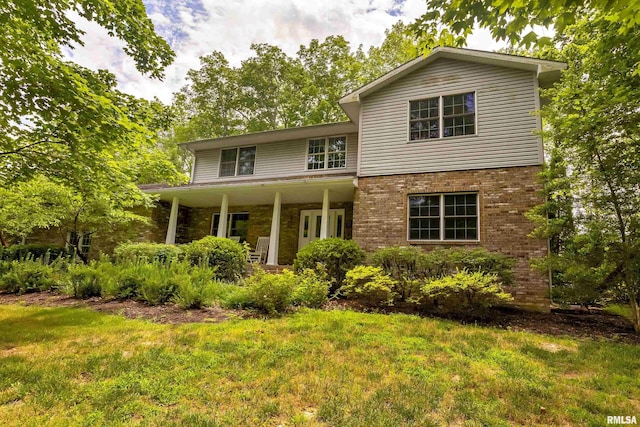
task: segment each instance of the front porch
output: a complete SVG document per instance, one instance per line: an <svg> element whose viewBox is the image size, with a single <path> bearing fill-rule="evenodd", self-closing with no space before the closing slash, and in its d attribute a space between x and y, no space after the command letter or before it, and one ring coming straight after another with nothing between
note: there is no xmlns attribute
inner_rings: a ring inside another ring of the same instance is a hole
<svg viewBox="0 0 640 427"><path fill-rule="evenodd" d="M145 192L159 194L159 214L154 216L159 230L166 230L164 243L186 243L211 235L222 237L235 237L248 242L251 247L255 247L258 237L269 237L269 248L266 265L292 265L297 250L312 240L330 237L351 238L353 217L353 198L357 181L351 176L326 179L311 179L246 183L227 185L188 185L179 187L145 188ZM160 240L161 236L156 236L156 240Z"/></svg>

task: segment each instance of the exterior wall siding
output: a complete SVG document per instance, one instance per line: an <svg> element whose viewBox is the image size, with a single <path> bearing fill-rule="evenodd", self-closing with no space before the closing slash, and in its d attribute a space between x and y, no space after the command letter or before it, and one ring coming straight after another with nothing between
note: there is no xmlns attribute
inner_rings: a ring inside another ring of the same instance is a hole
<svg viewBox="0 0 640 427"><path fill-rule="evenodd" d="M536 117L531 113L536 110L535 85L535 73L527 71L447 59L440 59L376 92L362 100L360 176L369 176L534 165L542 164L541 143L534 132L538 127ZM444 95L457 94L476 91L477 117L477 135L471 135L409 142L408 129L409 101Z"/></svg>
<svg viewBox="0 0 640 427"><path fill-rule="evenodd" d="M307 152L307 139L258 144L256 146L256 156L254 174L249 176L233 177L225 177L219 178L225 180L234 179L240 181L248 179L275 178L303 175L320 175L334 172L336 173L355 172L357 167L358 137L356 133L347 134L347 163L346 168L336 169L325 169L312 171L306 170ZM218 180L220 155L221 148L197 151L193 175L193 183L199 183L214 182Z"/></svg>
<svg viewBox="0 0 640 427"><path fill-rule="evenodd" d="M548 277L531 269L529 263L532 258L544 256L548 251L547 242L530 238L528 234L533 230L533 224L523 214L543 201L540 191L542 187L536 175L542 170L540 166L522 167L414 174L360 178L354 201L353 238L367 253L386 246L410 244L407 239L407 213L408 195L422 193L460 192L469 191L478 192L480 208L480 242L446 242L410 243L427 251L437 247L483 247L491 251L499 252L516 259L514 286L507 288L515 297L515 305L532 309L548 311L550 302Z"/></svg>

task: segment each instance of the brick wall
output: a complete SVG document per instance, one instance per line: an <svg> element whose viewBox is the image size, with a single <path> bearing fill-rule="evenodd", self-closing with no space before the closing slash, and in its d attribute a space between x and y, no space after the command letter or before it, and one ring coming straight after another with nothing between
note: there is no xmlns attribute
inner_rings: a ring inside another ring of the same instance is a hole
<svg viewBox="0 0 640 427"><path fill-rule="evenodd" d="M300 210L321 209L323 205L319 204L282 204L281 209L280 236L278 259L279 265L291 265L298 250L298 244L300 220ZM219 212L219 207L209 208L187 208L189 213L178 217L179 228L184 227L187 231L181 239L176 238L177 243L184 243L199 239L210 234L212 218L213 214ZM247 206L229 206L229 213L247 212L249 216L248 233L248 241L250 245L255 246L258 237L270 235L273 205L249 205ZM330 209L345 209L345 238L351 238L351 230L353 214L353 203L330 203Z"/></svg>
<svg viewBox="0 0 640 427"><path fill-rule="evenodd" d="M530 238L528 234L533 230L533 225L523 214L543 200L540 193L541 187L538 177L540 166L520 167L371 177L359 178L354 201L353 239L369 252L385 246L398 245L407 245L407 207L409 194L472 191L479 193L480 223L480 241L476 243L422 243L416 245L427 251L437 247L481 247L507 255L516 259L514 286L506 289L514 295L516 305L535 310L549 311L549 284L547 276L531 269L529 259L547 254L547 242Z"/></svg>

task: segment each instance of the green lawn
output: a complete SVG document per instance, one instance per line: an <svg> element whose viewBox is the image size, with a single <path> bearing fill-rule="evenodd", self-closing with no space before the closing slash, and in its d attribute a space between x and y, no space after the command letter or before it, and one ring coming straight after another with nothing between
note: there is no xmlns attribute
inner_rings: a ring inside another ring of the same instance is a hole
<svg viewBox="0 0 640 427"><path fill-rule="evenodd" d="M328 312L308 310L286 317L268 320L238 320L217 324L158 325L76 308L43 308L0 305L0 425L113 425L124 424L167 425L342 425L364 426L387 425L606 425L606 415L640 415L640 346L512 332L404 315L382 315L340 311Z"/></svg>

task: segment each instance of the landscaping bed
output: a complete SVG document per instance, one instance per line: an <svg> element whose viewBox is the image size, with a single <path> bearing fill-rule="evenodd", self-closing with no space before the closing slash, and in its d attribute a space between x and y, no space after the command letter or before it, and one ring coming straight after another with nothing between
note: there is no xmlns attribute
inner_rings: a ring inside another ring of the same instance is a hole
<svg viewBox="0 0 640 427"><path fill-rule="evenodd" d="M621 316L601 311L555 310L550 313L531 312L507 308L497 308L490 311L489 315L484 319L456 318L461 324L472 324L516 331L522 331L567 337L601 339L640 345L640 334L635 333L630 322ZM46 292L19 295L9 294L0 294L0 304L16 304L52 307L87 307L99 312L121 315L128 318L149 320L158 323L175 324L205 322L215 323L233 319L263 317L253 311L227 309L215 306L186 310L171 304L152 306L132 300L109 300L97 297L84 300L80 300L64 295ZM353 301L341 300L332 300L324 306L328 310L342 310L369 311L371 310ZM389 307L376 312L394 313L411 311ZM423 315L413 310L414 314Z"/></svg>

